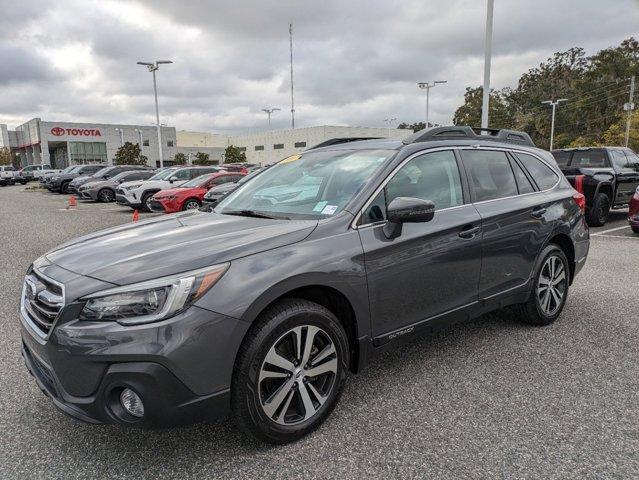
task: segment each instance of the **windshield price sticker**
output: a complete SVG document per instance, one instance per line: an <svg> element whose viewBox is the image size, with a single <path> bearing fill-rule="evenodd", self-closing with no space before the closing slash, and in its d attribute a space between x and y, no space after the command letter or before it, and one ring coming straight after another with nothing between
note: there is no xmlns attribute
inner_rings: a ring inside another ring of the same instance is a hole
<svg viewBox="0 0 639 480"><path fill-rule="evenodd" d="M323 210L327 203L327 201L319 201L315 206L312 211L315 212L320 212Z"/></svg>
<svg viewBox="0 0 639 480"><path fill-rule="evenodd" d="M296 155L293 155L286 158L280 161L279 164L285 164L290 163L296 161L300 159L302 155L300 154Z"/></svg>
<svg viewBox="0 0 639 480"><path fill-rule="evenodd" d="M336 205L326 205L324 209L322 210L321 214L326 215L333 215L337 209L339 207Z"/></svg>

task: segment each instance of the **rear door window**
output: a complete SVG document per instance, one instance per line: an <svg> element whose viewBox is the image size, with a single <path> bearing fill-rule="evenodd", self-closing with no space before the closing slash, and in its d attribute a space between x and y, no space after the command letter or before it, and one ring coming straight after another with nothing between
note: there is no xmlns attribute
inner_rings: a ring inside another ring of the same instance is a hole
<svg viewBox="0 0 639 480"><path fill-rule="evenodd" d="M514 196L518 194L517 184L506 153L501 151L479 150L462 150L462 156L464 165L469 175L470 183L475 195L475 202L478 202Z"/></svg>
<svg viewBox="0 0 639 480"><path fill-rule="evenodd" d="M559 176L547 165L539 159L531 155L520 153L515 153L516 157L520 160L525 168L536 183L540 190L546 190L554 186L559 179Z"/></svg>

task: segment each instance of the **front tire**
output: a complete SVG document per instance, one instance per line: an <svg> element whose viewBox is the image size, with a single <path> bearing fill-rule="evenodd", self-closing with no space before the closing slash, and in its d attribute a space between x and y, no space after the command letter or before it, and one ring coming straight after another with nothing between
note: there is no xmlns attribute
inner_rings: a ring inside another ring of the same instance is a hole
<svg viewBox="0 0 639 480"><path fill-rule="evenodd" d="M632 231L636 234L639 234L639 226L631 226Z"/></svg>
<svg viewBox="0 0 639 480"><path fill-rule="evenodd" d="M143 195L141 200L142 206L142 210L145 212L151 212L152 210L149 204L152 196L158 192L148 192Z"/></svg>
<svg viewBox="0 0 639 480"><path fill-rule="evenodd" d="M313 302L300 299L286 299L270 307L262 313L245 338L238 354L234 368L231 390L231 406L239 428L246 433L262 441L275 444L282 444L297 440L319 427L335 407L341 394L348 371L349 352L346 334L338 319L327 309Z"/></svg>
<svg viewBox="0 0 639 480"><path fill-rule="evenodd" d="M192 210L197 209L201 207L201 204L197 199L191 198L185 201L182 208L183 211Z"/></svg>
<svg viewBox="0 0 639 480"><path fill-rule="evenodd" d="M98 193L97 197L100 202L106 203L113 202L115 199L115 194L112 189L107 188L101 189Z"/></svg>
<svg viewBox="0 0 639 480"><path fill-rule="evenodd" d="M68 190L69 182L66 182L62 184L60 188L60 193L63 194L68 194L69 192Z"/></svg>
<svg viewBox="0 0 639 480"><path fill-rule="evenodd" d="M570 272L568 261L562 249L556 245L552 244L544 248L540 256L540 261L536 269L530 296L526 303L515 305L513 309L520 321L533 325L542 326L551 324L558 318L562 311L568 295Z"/></svg>
<svg viewBox="0 0 639 480"><path fill-rule="evenodd" d="M603 193L599 193L594 198L592 206L588 211L586 215L586 219L589 226L594 227L604 226L607 221L610 212L611 204L609 197Z"/></svg>

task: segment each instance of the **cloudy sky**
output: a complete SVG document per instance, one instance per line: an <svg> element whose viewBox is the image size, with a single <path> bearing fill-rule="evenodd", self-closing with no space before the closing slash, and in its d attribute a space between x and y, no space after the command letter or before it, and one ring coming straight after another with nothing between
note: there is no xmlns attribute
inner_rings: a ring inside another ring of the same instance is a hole
<svg viewBox="0 0 639 480"><path fill-rule="evenodd" d="M415 82L446 79L449 83L431 90L431 121L450 122L455 108L461 104L465 87L482 84L485 0L313 0L178 1L174 0L109 1L65 0L48 1L0 0L0 122L13 127L36 116L49 120L151 124L154 120L151 74L135 63L139 60L170 59L176 63L162 67L158 77L162 122L185 130L243 132L267 129L263 107L281 107L273 117L273 128L287 128L290 124L288 22L294 23L296 126L312 126L321 124L383 126L385 118L394 117L410 122L424 120L425 98ZM617 44L626 37L639 35L639 0L495 0L492 87L514 86L520 74L557 51L580 45L590 53Z"/></svg>

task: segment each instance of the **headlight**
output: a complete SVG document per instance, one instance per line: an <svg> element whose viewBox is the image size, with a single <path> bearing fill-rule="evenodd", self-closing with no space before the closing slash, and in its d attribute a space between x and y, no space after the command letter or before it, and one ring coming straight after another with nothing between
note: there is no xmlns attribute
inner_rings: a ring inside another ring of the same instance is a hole
<svg viewBox="0 0 639 480"><path fill-rule="evenodd" d="M199 270L116 288L109 289L86 296L81 299L86 302L79 316L80 320L93 321L115 321L124 325L132 325L152 322L164 319L183 311L200 298L223 276L230 264L226 263Z"/></svg>
<svg viewBox="0 0 639 480"><path fill-rule="evenodd" d="M135 185L123 186L121 187L122 189L127 191L130 190L135 189L141 186L141 184L133 184Z"/></svg>

